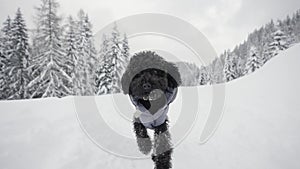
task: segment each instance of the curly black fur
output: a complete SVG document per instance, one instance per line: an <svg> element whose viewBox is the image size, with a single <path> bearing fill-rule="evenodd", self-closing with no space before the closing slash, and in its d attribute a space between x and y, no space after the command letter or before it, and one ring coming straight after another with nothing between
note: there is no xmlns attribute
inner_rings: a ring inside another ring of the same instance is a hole
<svg viewBox="0 0 300 169"><path fill-rule="evenodd" d="M155 165L155 169L168 169L172 168L171 159L171 155L173 150L171 149L161 154L155 156L154 154L152 157L153 162L154 160Z"/></svg>
<svg viewBox="0 0 300 169"><path fill-rule="evenodd" d="M153 70L157 70L157 76L162 77L164 77L166 73L168 81L168 85L173 88L175 88L181 85L181 81L180 74L177 67L172 63L166 61L161 57L155 53L150 51L145 51L136 54L131 58L126 70L123 75L121 80L122 88L124 94L129 94L130 89L130 85L135 86L132 82L135 77L137 78L141 76L142 73L143 75L143 70L148 70L146 69ZM152 72L148 74L156 74L155 72ZM135 90L131 90L132 93Z"/></svg>
<svg viewBox="0 0 300 169"><path fill-rule="evenodd" d="M152 148L152 143L150 138L145 127L142 123L138 122L140 120L136 119L134 121L134 130L136 135L137 141L138 146L140 151L144 154L146 155L149 154Z"/></svg>
<svg viewBox="0 0 300 169"><path fill-rule="evenodd" d="M132 57L126 70L122 77L121 81L122 87L124 94L129 94L131 97L136 98L138 103L143 105L151 113L155 113L160 108L167 104L166 97L160 97L154 100L148 100L143 98L149 96L150 92L156 89L166 93L168 87L169 88L174 89L181 85L181 80L179 72L177 67L172 63L166 61L155 53L153 52L147 51L145 52L141 52L136 54ZM144 154L149 154L153 146L153 151L152 158L155 164L155 169L168 169L172 167L171 162L171 155L173 151L170 134L168 130L167 120L159 126L154 127L154 141L153 145L149 136L148 135L146 127L140 122L138 118L134 118L133 124L138 146L140 151Z"/></svg>
<svg viewBox="0 0 300 169"><path fill-rule="evenodd" d="M172 168L171 159L172 161L171 155L173 151L172 145L170 141L171 139L170 133L169 133L168 129L167 120L162 124L154 128L155 133L154 134L154 139L152 159L154 161L155 165L155 169L167 169ZM145 155L149 154L152 148L152 143L149 136L148 135L147 130L143 125L142 123L138 122L138 119L135 119L134 124L134 129L137 139L138 146L140 151Z"/></svg>
<svg viewBox="0 0 300 169"><path fill-rule="evenodd" d="M159 126L155 127L154 142L154 149L152 157L152 159L155 163L155 169L167 169L172 168L171 159L171 155L173 151L172 145L170 139L171 141L171 137L168 129L167 119L164 123Z"/></svg>
<svg viewBox="0 0 300 169"><path fill-rule="evenodd" d="M135 75L131 82L129 86L129 93L130 95L139 96L141 97L145 95L150 93L152 89L160 89L163 91L165 91L167 87L173 85L177 85L170 82L169 82L171 79L172 78L168 79L168 74L162 70L151 68L152 69L147 69L142 71ZM151 88L150 88L146 90L143 88L143 84L147 83L147 82L151 84Z"/></svg>

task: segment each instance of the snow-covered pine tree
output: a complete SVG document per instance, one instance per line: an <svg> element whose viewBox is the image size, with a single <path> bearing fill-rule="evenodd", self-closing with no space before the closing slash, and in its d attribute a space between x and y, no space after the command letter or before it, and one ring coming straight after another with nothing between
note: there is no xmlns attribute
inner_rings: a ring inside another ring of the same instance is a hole
<svg viewBox="0 0 300 169"><path fill-rule="evenodd" d="M284 33L280 30L276 30L272 35L273 40L269 45L267 52L268 57L267 61L268 60L273 57L277 55L279 52L279 51L287 49L286 41L286 37Z"/></svg>
<svg viewBox="0 0 300 169"><path fill-rule="evenodd" d="M289 47L296 42L296 38L295 34L293 30L293 27L295 24L294 20L291 19L289 15L288 15L285 20L282 21L281 29L281 31L282 29L286 36L286 46Z"/></svg>
<svg viewBox="0 0 300 169"><path fill-rule="evenodd" d="M2 39L1 39L3 46L3 52L6 57L9 58L13 50L12 33L12 21L9 15L8 17L4 23L3 22L3 27L1 31L2 33Z"/></svg>
<svg viewBox="0 0 300 169"><path fill-rule="evenodd" d="M122 42L122 57L124 58L122 62L123 64L122 66L123 72L122 72L123 74L129 62L130 52L129 53L130 48L128 43L128 39L126 34L125 32Z"/></svg>
<svg viewBox="0 0 300 169"><path fill-rule="evenodd" d="M116 24L115 24L112 31L111 36L107 38L105 35L103 41L101 48L100 55L101 53L101 63L97 72L96 85L97 90L96 94L102 94L117 93L121 92L121 78L125 70L128 63L129 57L129 48L127 36L125 34L122 40Z"/></svg>
<svg viewBox="0 0 300 169"><path fill-rule="evenodd" d="M224 77L225 75L224 79L226 83L227 82L233 79L231 75L232 74L230 68L230 59L229 55L227 51L225 51L224 54L221 55L224 55L225 59L224 68Z"/></svg>
<svg viewBox="0 0 300 169"><path fill-rule="evenodd" d="M260 59L261 65L262 66L267 60L265 53L265 51L268 47L268 43L266 39L267 39L266 34L265 36L265 31L264 27L262 27L258 30L257 35L258 39L258 43L254 45L256 47L257 51L257 55L258 55ZM247 59L246 60L247 62Z"/></svg>
<svg viewBox="0 0 300 169"><path fill-rule="evenodd" d="M218 58L216 58L207 66L211 67L211 71L212 69L210 76L210 80L211 84L216 84L216 74L215 70L216 72L215 66L216 68L216 63Z"/></svg>
<svg viewBox="0 0 300 169"><path fill-rule="evenodd" d="M116 22L115 25L113 28L110 41L109 55L109 59L111 63L112 69L112 93L119 93L121 90L120 82L122 75L122 70L123 72L122 65L123 60L122 55L122 48L120 38L120 34L117 27Z"/></svg>
<svg viewBox="0 0 300 169"><path fill-rule="evenodd" d="M88 50L87 51L88 57L87 61L88 67L89 77L88 75L89 81L89 83L91 90L89 94L90 95L94 95L96 89L94 83L94 78L96 73L95 68L99 59L98 57L97 59L97 52L94 43L94 41L92 29L92 25L89 19L88 15L86 15L85 20L86 25L86 29L87 45L86 46Z"/></svg>
<svg viewBox="0 0 300 169"><path fill-rule="evenodd" d="M221 56L219 59L219 57L217 58L213 61L211 67L212 65L213 71L211 77L211 82L212 84L216 84L223 83L224 79L224 71L223 73L224 66L221 60Z"/></svg>
<svg viewBox="0 0 300 169"><path fill-rule="evenodd" d="M60 5L54 0L41 0L41 5L36 8L37 15L36 19L38 24L37 26L38 34L36 35L39 43L35 46L39 49L38 55L34 56L32 66L34 78L28 85L32 91L31 96L32 98L49 97L60 97L68 95L73 91L67 87L70 85L65 83L72 83L72 78L65 72L66 68L66 61L64 52L62 48L62 30L60 24L61 18L57 15L57 11Z"/></svg>
<svg viewBox="0 0 300 169"><path fill-rule="evenodd" d="M87 14L82 10L80 10L78 14L78 16L79 20L77 24L78 30L77 40L78 52L78 60L76 66L75 64L76 70L76 76L81 84L78 84L76 88L77 88L76 95L94 95L95 92L94 79L95 74L94 69L97 60L96 55L96 48L95 50L92 34L92 26L90 22Z"/></svg>
<svg viewBox="0 0 300 169"><path fill-rule="evenodd" d="M3 36L1 31L0 34L0 100L4 99L2 88L5 86L5 74L4 72L6 64L5 65L6 58L4 54L4 46L2 40Z"/></svg>
<svg viewBox="0 0 300 169"><path fill-rule="evenodd" d="M9 95L8 99L25 99L29 97L28 93L27 84L28 84L30 80L30 76L28 72L29 60L29 54L28 50L29 48L27 28L20 9L18 9L16 13L16 15L12 23L12 32L11 30L13 49L6 65L6 75L10 77L9 78L8 81L10 90L9 91Z"/></svg>
<svg viewBox="0 0 300 169"><path fill-rule="evenodd" d="M2 32L0 32L0 85L1 83L1 76L3 75L2 71L5 65L5 61L4 48L3 44L1 38L2 40Z"/></svg>
<svg viewBox="0 0 300 169"><path fill-rule="evenodd" d="M119 74L120 79L118 81L118 85L121 89L121 78L126 69L127 66L129 62L130 54L129 52L130 48L128 43L128 39L126 33L125 33L123 37L122 43L121 54L120 64L119 68L120 72L119 71L120 75Z"/></svg>
<svg viewBox="0 0 300 169"><path fill-rule="evenodd" d="M103 38L100 53L101 62L98 67L99 67L97 71L95 80L96 90L96 95L104 94L117 93L121 92L121 78L128 64L130 55L129 51L129 47L127 35L125 33L122 40L116 24L115 24L110 37L105 36L107 35L103 35Z"/></svg>
<svg viewBox="0 0 300 169"><path fill-rule="evenodd" d="M76 67L78 59L78 47L76 41L77 40L76 33L76 23L72 17L73 16L69 16L68 19L68 24L67 22L64 38L64 45L66 60L66 72L72 79L73 84L69 87L72 88L72 94L75 95L77 94L76 91L79 91L80 82L78 77L76 77Z"/></svg>
<svg viewBox="0 0 300 169"><path fill-rule="evenodd" d="M246 64L247 60L244 58L237 56L236 55L237 59L236 57L237 60L236 65L237 63L236 72L236 78L237 78L241 77L245 75Z"/></svg>
<svg viewBox="0 0 300 169"><path fill-rule="evenodd" d="M298 10L297 10L295 14L293 16L293 23L294 21L293 31L295 35L295 43L299 43L300 41L300 9Z"/></svg>
<svg viewBox="0 0 300 169"><path fill-rule="evenodd" d="M95 80L96 91L96 95L108 94L112 93L112 70L112 66L109 56L110 58L109 51L109 42L105 34L104 34L102 38L102 42L99 54L100 55L100 59L97 70Z"/></svg>
<svg viewBox="0 0 300 169"><path fill-rule="evenodd" d="M1 30L1 37L0 42L2 47L1 48L1 66L2 64L0 75L0 99L7 99L9 96L9 92L10 90L8 81L10 77L7 74L7 64L13 50L12 33L12 22L10 17L8 15L8 17L4 23L3 22L3 27Z"/></svg>
<svg viewBox="0 0 300 169"><path fill-rule="evenodd" d="M269 45L273 40L272 34L276 29L276 27L273 20L270 21L272 22L270 22L263 27L262 36L261 35L262 39L262 42L260 47L262 47L261 52L260 50L262 58L264 58L264 63L268 61L271 57L269 55Z"/></svg>
<svg viewBox="0 0 300 169"><path fill-rule="evenodd" d="M238 77L237 72L237 55L233 53L230 53L230 51L225 51L224 56L225 54L225 64L224 68L225 80L226 82L236 79Z"/></svg>
<svg viewBox="0 0 300 169"><path fill-rule="evenodd" d="M199 83L200 85L204 85L208 84L210 79L209 78L209 72L208 72L206 67L205 66L201 66L200 69L200 79Z"/></svg>
<svg viewBox="0 0 300 169"><path fill-rule="evenodd" d="M196 69L193 69L192 71L191 67L187 67L188 72L189 72L193 75L191 76L181 74L184 72L180 72L182 82L184 86L198 86L200 84L201 80L201 73L200 68L195 65L193 62L193 64L185 63L193 66L195 66ZM184 78L184 82L183 80Z"/></svg>
<svg viewBox="0 0 300 169"><path fill-rule="evenodd" d="M262 64L258 55L258 52L256 48L257 47L251 46L249 52L249 56L247 58L246 66L244 74L248 74L253 72L261 67Z"/></svg>
<svg viewBox="0 0 300 169"><path fill-rule="evenodd" d="M39 13L37 13L37 16L34 16L33 19L35 27L32 29L30 31L31 46L30 55L32 56L32 60L33 60L41 54L41 50L43 50L39 48L42 46L43 46L42 41L40 38L42 38L41 31L40 29L43 22L40 21ZM40 9L44 6L39 6L41 7L35 7L35 10L38 11L42 10L44 9ZM29 64L32 65L33 63Z"/></svg>
<svg viewBox="0 0 300 169"><path fill-rule="evenodd" d="M207 79L207 84L213 84L212 77L213 79L213 73L214 69L212 64L210 64L206 66L207 75L208 81Z"/></svg>
<svg viewBox="0 0 300 169"><path fill-rule="evenodd" d="M264 34L265 39L264 39L268 45L270 43L273 41L273 37L272 35L276 30L276 26L273 20L271 20L267 25L266 23Z"/></svg>

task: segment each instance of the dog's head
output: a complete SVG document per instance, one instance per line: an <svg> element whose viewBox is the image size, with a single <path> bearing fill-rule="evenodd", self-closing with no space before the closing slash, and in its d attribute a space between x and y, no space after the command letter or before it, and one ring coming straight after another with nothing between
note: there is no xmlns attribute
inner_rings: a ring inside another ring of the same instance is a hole
<svg viewBox="0 0 300 169"><path fill-rule="evenodd" d="M122 82L122 87L124 94L128 94L134 97L139 99L140 101L145 103L150 101L153 102L158 101L156 102L162 103L162 94L169 88L173 89L178 87L181 83L180 75L177 67L172 63L166 61L155 53L153 52L147 51L145 52L141 52L136 54L131 58L126 70L122 77L121 84Z"/></svg>

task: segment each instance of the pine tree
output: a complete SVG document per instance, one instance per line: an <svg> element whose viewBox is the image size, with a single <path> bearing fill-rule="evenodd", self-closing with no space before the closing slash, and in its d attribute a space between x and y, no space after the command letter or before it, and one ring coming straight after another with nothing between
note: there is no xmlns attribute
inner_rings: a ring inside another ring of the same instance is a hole
<svg viewBox="0 0 300 169"><path fill-rule="evenodd" d="M95 66L97 60L96 55L96 48L95 50L92 34L92 26L87 15L88 14L85 14L83 10L79 10L78 16L79 20L77 24L78 30L77 40L78 52L78 60L76 66L75 64L76 70L76 75L78 79L80 84L78 84L76 88L77 88L76 94L79 95L94 95L95 91L94 82L94 78L95 74L94 69L94 64Z"/></svg>
<svg viewBox="0 0 300 169"><path fill-rule="evenodd" d="M60 97L68 95L73 92L68 88L69 84L66 83L72 83L72 78L65 72L66 68L66 64L65 56L64 52L62 48L62 30L60 24L61 18L57 16L57 12L59 5L55 0L42 0L40 7L36 8L37 12L37 21L38 25L36 30L38 30L37 37L39 43L35 45L39 49L37 53L38 55L34 56L32 64L34 79L30 82L28 86L30 87L32 92L31 97L35 98L38 97Z"/></svg>
<svg viewBox="0 0 300 169"><path fill-rule="evenodd" d="M249 53L249 57L247 59L245 71L245 74L248 74L253 72L259 68L261 67L261 62L260 62L257 50L253 45L250 49Z"/></svg>
<svg viewBox="0 0 300 169"><path fill-rule="evenodd" d="M94 45L94 42L92 28L92 24L90 23L88 15L86 15L85 20L86 26L86 32L87 42L86 46L87 50L87 54L88 74L89 75L88 78L89 83L90 91L89 95L94 95L95 93L94 79L96 71L95 70L95 66L97 62L98 58L97 57L97 53L96 49Z"/></svg>
<svg viewBox="0 0 300 169"><path fill-rule="evenodd" d="M225 55L225 63L224 70L225 78L226 82L236 79L238 77L237 72L237 55L233 54L235 53L231 54L229 51L226 51L224 55Z"/></svg>
<svg viewBox="0 0 300 169"><path fill-rule="evenodd" d="M109 59L109 42L106 36L107 35L103 35L102 40L101 49L99 53L101 59L97 70L95 79L96 93L97 95L108 94L112 93L112 67L111 63Z"/></svg>
<svg viewBox="0 0 300 169"><path fill-rule="evenodd" d="M0 100L4 99L2 88L5 86L5 76L4 71L6 64L5 65L6 58L4 54L4 46L2 41L3 37L2 32L0 34Z"/></svg>
<svg viewBox="0 0 300 169"><path fill-rule="evenodd" d="M7 66L9 59L11 56L13 50L12 33L12 22L9 16L8 17L4 23L3 22L3 27L1 30L1 37L0 42L2 47L1 48L1 61L0 88L0 95L1 99L7 99L9 96L10 87L9 89L9 83L8 83L10 78L7 74Z"/></svg>
<svg viewBox="0 0 300 169"><path fill-rule="evenodd" d="M101 56L102 60L98 70L96 74L97 74L96 81L97 94L102 94L117 93L121 92L121 78L125 70L128 63L129 57L129 49L128 40L126 35L125 33L122 41L117 27L116 23L112 30L111 37L107 38L105 35L103 41L101 48Z"/></svg>
<svg viewBox="0 0 300 169"><path fill-rule="evenodd" d="M119 93L121 90L120 81L122 74L122 66L121 49L120 34L117 28L117 27L116 23L115 25L112 32L112 36L110 41L109 58L111 63L112 71L112 93Z"/></svg>
<svg viewBox="0 0 300 169"><path fill-rule="evenodd" d="M201 72L199 68L200 67L198 67L194 64L192 64L186 63L187 65L189 64L189 66L196 66L194 67L195 69L190 68L192 67L187 67L188 71L191 72L192 76L189 76L185 75L181 72L180 71L182 83L185 86L198 86L200 84L201 78Z"/></svg>
<svg viewBox="0 0 300 169"><path fill-rule="evenodd" d="M293 27L295 24L294 20L290 18L289 14L283 22L283 24L281 28L282 29L286 36L286 46L289 47L293 44L295 43L296 39L295 33L294 32Z"/></svg>
<svg viewBox="0 0 300 169"><path fill-rule="evenodd" d="M288 48L286 44L286 37L282 31L280 30L276 30L272 35L273 40L269 45L267 52L268 57L267 61L268 60L273 57L277 55L279 51L284 50Z"/></svg>
<svg viewBox="0 0 300 169"><path fill-rule="evenodd" d="M4 50L4 46L2 42L2 37L3 39L2 34L2 32L0 32L0 77L2 75L2 71L5 65L5 59ZM0 79L1 81L1 77Z"/></svg>
<svg viewBox="0 0 300 169"><path fill-rule="evenodd" d="M72 17L71 16L68 18L68 22L66 26L66 33L64 39L64 45L66 60L66 72L72 79L73 84L69 87L72 88L72 94L76 95L77 94L76 91L79 91L80 82L76 76L76 67L78 60L78 47L76 41L77 40L76 33L76 23Z"/></svg>
<svg viewBox="0 0 300 169"><path fill-rule="evenodd" d="M237 58L236 65L237 63L236 72L236 78L237 78L241 77L245 75L245 70L246 68L245 69L246 65L245 67L246 62L248 61L243 58L236 55L236 60Z"/></svg>
<svg viewBox="0 0 300 169"><path fill-rule="evenodd" d="M295 35L295 43L299 43L300 41L300 10L297 10L295 14L293 16L293 23L294 21L293 31Z"/></svg>
<svg viewBox="0 0 300 169"><path fill-rule="evenodd" d="M1 41L3 45L3 54L7 57L5 58L9 58L13 50L12 33L12 21L9 15L8 17L4 23L3 22L3 27L1 31L2 31L2 37Z"/></svg>
<svg viewBox="0 0 300 169"><path fill-rule="evenodd" d="M130 52L129 54L130 47L129 49L128 39L126 34L125 33L122 41L121 56L119 70L119 77L120 77L118 81L118 85L121 89L121 78L126 69L127 66L129 62Z"/></svg>
<svg viewBox="0 0 300 169"><path fill-rule="evenodd" d="M15 19L13 20L12 27L12 39L13 49L7 63L6 75L10 76L9 77L8 81L10 90L9 91L9 98L7 99L23 99L28 98L27 84L28 84L30 80L30 76L28 72L29 60L29 55L28 48L29 50L28 35L26 25L21 12L18 8Z"/></svg>
<svg viewBox="0 0 300 169"><path fill-rule="evenodd" d="M200 80L199 84L201 85L205 85L209 83L209 72L208 72L206 67L205 66L201 66L200 69Z"/></svg>
<svg viewBox="0 0 300 169"><path fill-rule="evenodd" d="M223 72L224 66L221 60L221 56L220 58L216 58L213 62L212 65L213 69L212 76L212 84L216 84L223 83L224 79L224 74Z"/></svg>
<svg viewBox="0 0 300 169"><path fill-rule="evenodd" d="M126 68L129 61L130 53L129 54L130 47L129 49L128 39L126 34L124 34L124 37L122 43L122 58L123 56L122 64L123 62L122 68L124 72Z"/></svg>

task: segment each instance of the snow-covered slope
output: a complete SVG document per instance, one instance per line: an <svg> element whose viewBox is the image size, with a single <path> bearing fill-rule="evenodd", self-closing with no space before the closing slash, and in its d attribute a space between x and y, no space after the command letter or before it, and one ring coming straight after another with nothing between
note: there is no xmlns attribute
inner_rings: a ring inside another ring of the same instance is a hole
<svg viewBox="0 0 300 169"><path fill-rule="evenodd" d="M300 92L300 79L298 74L300 70L300 45L296 45L272 59L264 67L252 74L226 84L226 108L220 125L211 139L206 144L199 144L199 139L204 122L211 103L211 87L198 87L199 97L199 115L191 133L181 143L176 146L173 158L173 164L175 169L189 168L224 169L240 168L245 169L264 169L268 168L277 169L296 169L300 168L298 160L300 153L300 136L299 132L300 124L300 105L298 99ZM152 160L148 159L141 159L137 160L118 157L100 148L92 141L82 129L83 124L78 122L76 111L73 96L61 99L43 99L28 101L10 101L0 102L0 168L7 169L56 169L60 168L85 169L96 169L100 168L115 169L153 168ZM121 110L116 111L112 110L111 96L100 96L95 99L98 109L103 110L101 115L106 123L111 127L112 131L121 135L125 138L134 139L129 117L134 107L123 107L127 110L122 114ZM181 88L178 97L171 107L170 112L171 128L178 122L182 105L182 96L196 88ZM124 143L120 140L112 139L108 141L112 147L123 146L124 150L138 153L136 145ZM120 94L114 96L114 103L121 102L125 105L129 104L127 97ZM76 98L77 101L90 98ZM86 107L88 114L91 108ZM109 139L109 132L108 136L102 138ZM190 112L181 112L187 114Z"/></svg>

